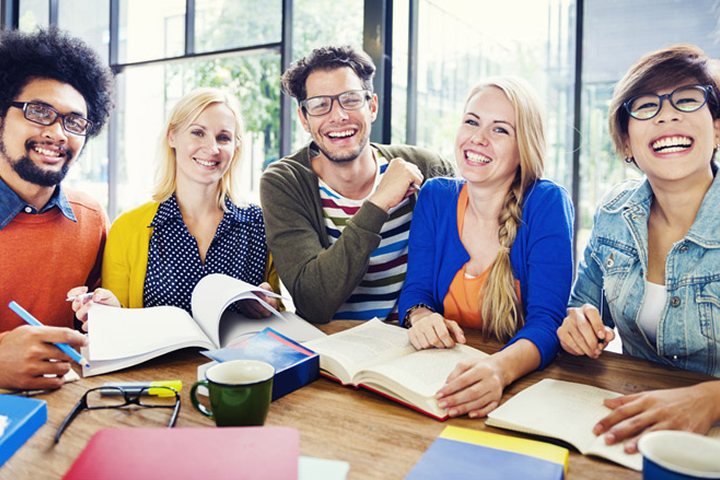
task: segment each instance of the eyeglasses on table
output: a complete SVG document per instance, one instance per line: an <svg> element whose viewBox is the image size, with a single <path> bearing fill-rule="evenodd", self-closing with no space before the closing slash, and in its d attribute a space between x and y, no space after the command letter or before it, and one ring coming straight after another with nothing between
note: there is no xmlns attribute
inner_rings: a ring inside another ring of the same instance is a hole
<svg viewBox="0 0 720 480"><path fill-rule="evenodd" d="M55 443L59 442L60 436L80 413L84 410L94 410L124 408L134 405L145 408L163 408L174 409L167 427L172 428L176 422L180 407L180 395L175 389L165 386L147 386L135 393L130 393L120 387L99 387L90 389L86 391L61 424L55 436Z"/></svg>

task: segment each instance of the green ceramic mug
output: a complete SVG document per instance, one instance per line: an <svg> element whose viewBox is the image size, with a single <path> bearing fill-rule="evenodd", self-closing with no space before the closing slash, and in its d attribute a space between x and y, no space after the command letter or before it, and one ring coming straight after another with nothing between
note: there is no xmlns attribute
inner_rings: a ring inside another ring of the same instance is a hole
<svg viewBox="0 0 720 480"><path fill-rule="evenodd" d="M190 391L190 398L195 408L203 414L215 420L216 426L260 426L264 424L271 401L274 371L274 367L268 363L254 360L236 360L220 363L208 369L205 375L206 379L195 382ZM199 402L196 389L200 386L204 386L208 389L210 408Z"/></svg>

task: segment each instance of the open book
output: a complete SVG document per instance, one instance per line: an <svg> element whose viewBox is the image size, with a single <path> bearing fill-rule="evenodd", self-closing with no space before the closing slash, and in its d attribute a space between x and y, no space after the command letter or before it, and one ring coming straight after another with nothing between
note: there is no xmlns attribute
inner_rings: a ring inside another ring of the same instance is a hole
<svg viewBox="0 0 720 480"><path fill-rule="evenodd" d="M642 470L642 458L640 454L626 454L622 443L606 445L603 435L597 436L592 431L595 424L612 411L603 404L603 399L623 396L618 393L592 386L550 379L545 379L520 392L489 414L486 425L563 440L577 448L582 454L602 457L624 466L638 471ZM708 435L717 437L720 433L720 429L715 428Z"/></svg>
<svg viewBox="0 0 720 480"><path fill-rule="evenodd" d="M483 357L488 355L469 346L457 344L453 349L432 349L417 351L409 342L407 329L386 324L376 318L357 327L304 343L305 346L319 354L321 373L345 385L362 386L440 420L448 418L446 411L437 406L435 395L459 361L476 357Z"/></svg>
<svg viewBox="0 0 720 480"><path fill-rule="evenodd" d="M98 375L135 365L172 351L187 347L203 347L209 349L216 349L238 342L243 335L270 327L298 341L325 335L316 328L290 312L279 313L254 293L280 298L280 296L226 275L212 274L201 279L194 289L191 302L193 317L181 308L169 306L131 309L95 305L89 310L88 319L89 346L82 348L83 356L89 361L90 367L83 367L83 376ZM254 320L232 312L223 313L229 305L240 300L253 300L259 302L273 313L269 318Z"/></svg>

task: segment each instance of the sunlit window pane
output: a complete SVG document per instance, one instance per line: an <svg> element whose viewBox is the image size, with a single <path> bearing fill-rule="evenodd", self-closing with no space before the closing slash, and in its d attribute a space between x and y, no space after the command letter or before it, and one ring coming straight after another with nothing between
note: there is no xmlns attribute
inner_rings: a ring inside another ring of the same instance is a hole
<svg viewBox="0 0 720 480"><path fill-rule="evenodd" d="M108 58L109 28L109 0L63 0L58 6L58 26L73 35L80 37L94 49L106 63ZM67 186L90 194L99 201L107 208L108 198L108 140L107 127L100 135L88 141L81 156L71 169L65 182Z"/></svg>
<svg viewBox="0 0 720 480"><path fill-rule="evenodd" d="M486 0L452 0L448 1L423 0L419 1L417 100L417 117L416 121L417 143L440 152L448 159L453 159L453 148L456 129L459 124L466 96L472 86L483 79L495 75L517 75L531 82L546 106L548 152L545 160L547 176L570 188L572 127L569 109L572 97L572 59L568 56L572 48L570 34L575 6L573 0L517 0L505 2ZM406 94L406 79L395 77L394 96L402 99ZM400 125L394 134L394 139L404 131L404 125Z"/></svg>
<svg viewBox="0 0 720 480"><path fill-rule="evenodd" d="M84 40L100 55L104 62L108 63L109 29L109 0L63 0L58 6L58 23L59 27Z"/></svg>
<svg viewBox="0 0 720 480"><path fill-rule="evenodd" d="M198 53L274 43L280 43L282 32L282 0L263 0L260 5L257 0L196 0L195 5L196 10L195 23L195 48Z"/></svg>
<svg viewBox="0 0 720 480"><path fill-rule="evenodd" d="M129 63L180 56L184 54L185 30L185 0L120 0L119 26L119 63Z"/></svg>
<svg viewBox="0 0 720 480"><path fill-rule="evenodd" d="M46 0L21 0L19 8L19 29L23 31L33 31L37 26L45 27L49 25L49 2Z"/></svg>
<svg viewBox="0 0 720 480"><path fill-rule="evenodd" d="M294 12L293 33L293 61L310 53L313 49L327 45L352 45L361 49L363 45L363 16L364 0L296 0L293 5ZM297 115L293 115L293 149L297 149L309 141L310 136L301 128Z"/></svg>
<svg viewBox="0 0 720 480"><path fill-rule="evenodd" d="M248 201L258 202L257 184L265 162L277 158L279 150L279 81L280 57L275 51L260 54L130 68L117 79L124 101L119 106L118 116L119 122L118 213L134 207L149 200L152 191L156 149L163 126L170 111L178 99L195 88L203 86L219 87L234 93L240 101L245 122L245 134L243 138L243 168L240 180L240 190Z"/></svg>

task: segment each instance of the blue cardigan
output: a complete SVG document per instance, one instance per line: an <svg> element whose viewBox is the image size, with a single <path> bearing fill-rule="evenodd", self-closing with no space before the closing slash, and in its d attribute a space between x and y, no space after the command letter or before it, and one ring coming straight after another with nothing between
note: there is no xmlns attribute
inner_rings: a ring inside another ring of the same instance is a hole
<svg viewBox="0 0 720 480"><path fill-rule="evenodd" d="M551 181L542 179L529 187L524 200L522 222L511 250L510 257L514 275L520 284L522 306L525 317L525 326L510 340L509 345L524 337L537 346L541 356L541 369L553 360L559 348L559 342L556 331L565 316L573 276L572 239L574 212L567 190ZM399 319L404 319L406 309L424 302L439 313L443 313L443 302L454 276L470 258L460 238L457 221L457 203L464 179L435 178L427 181L420 192L414 212L409 237L409 254L406 280L399 299Z"/></svg>

